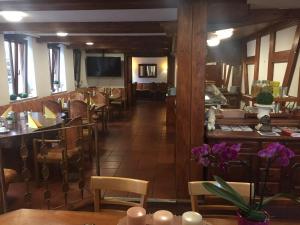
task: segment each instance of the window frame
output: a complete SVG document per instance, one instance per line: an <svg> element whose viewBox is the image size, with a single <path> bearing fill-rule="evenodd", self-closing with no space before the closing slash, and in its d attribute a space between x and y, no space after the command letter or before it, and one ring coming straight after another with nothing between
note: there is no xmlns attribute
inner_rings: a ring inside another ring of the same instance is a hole
<svg viewBox="0 0 300 225"><path fill-rule="evenodd" d="M52 93L56 93L60 91L55 91L54 86L54 81L57 81L53 78L55 78L55 72L54 68L56 67L57 72L57 77L60 85L61 85L61 81L60 66L60 60L61 48L57 45L59 44L48 44L48 53L49 63L50 77L51 87ZM53 51L57 51L57 59L56 57L57 65L55 66L54 62L55 63ZM51 55L50 50L52 50L52 54Z"/></svg>
<svg viewBox="0 0 300 225"><path fill-rule="evenodd" d="M29 87L28 80L28 42L23 36L13 35L5 35L4 41L9 43L8 44L9 53L8 51L9 59L9 61L11 69L12 83L12 94L17 96L22 93L19 93L19 69L20 71L19 64L20 60L19 55L20 54L19 49L19 45L24 45L24 76L23 74L24 80L24 92L28 94ZM14 59L13 56L13 51L12 46L13 42L15 44L14 51ZM15 75L18 74L17 76Z"/></svg>

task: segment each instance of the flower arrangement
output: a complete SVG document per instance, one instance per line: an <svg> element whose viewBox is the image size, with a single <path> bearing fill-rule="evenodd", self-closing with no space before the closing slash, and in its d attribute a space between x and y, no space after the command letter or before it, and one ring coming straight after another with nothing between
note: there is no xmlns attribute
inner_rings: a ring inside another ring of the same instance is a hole
<svg viewBox="0 0 300 225"><path fill-rule="evenodd" d="M258 153L258 157L266 159L267 161L265 169L265 176L263 182L263 188L258 199L251 195L248 203L247 201L226 182L222 179L220 177L214 176L216 183L206 182L203 185L208 191L215 195L231 202L238 208L241 215L248 220L253 221L267 221L268 216L263 209L265 205L274 199L281 196L289 197L299 202L300 201L287 194L279 193L271 197L266 198L265 196L267 179L269 175L269 170L274 163L282 167L288 166L291 158L295 156L294 152L286 146L279 143L271 143L266 148L259 151ZM211 147L206 144L192 149L192 154L197 162L205 167L212 166L217 166L223 169L226 169L226 165L229 161L237 159L241 145L239 144L228 145L228 144L224 142L219 144L215 144ZM252 191L252 185L250 185L250 193L254 193Z"/></svg>
<svg viewBox="0 0 300 225"><path fill-rule="evenodd" d="M274 99L272 93L264 91L260 92L256 97L256 102L257 104L266 105L272 105Z"/></svg>

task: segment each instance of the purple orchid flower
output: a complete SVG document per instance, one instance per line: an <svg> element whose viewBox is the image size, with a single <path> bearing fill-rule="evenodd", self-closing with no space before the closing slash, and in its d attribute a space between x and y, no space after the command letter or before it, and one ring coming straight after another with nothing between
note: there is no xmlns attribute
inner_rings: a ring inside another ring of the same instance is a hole
<svg viewBox="0 0 300 225"><path fill-rule="evenodd" d="M295 153L290 149L284 145L281 144L277 142L276 143L272 143L268 145L265 149L263 149L258 152L258 156L262 158L272 159L276 162L281 166L285 167L289 165L290 161L290 159L294 157L295 155Z"/></svg>

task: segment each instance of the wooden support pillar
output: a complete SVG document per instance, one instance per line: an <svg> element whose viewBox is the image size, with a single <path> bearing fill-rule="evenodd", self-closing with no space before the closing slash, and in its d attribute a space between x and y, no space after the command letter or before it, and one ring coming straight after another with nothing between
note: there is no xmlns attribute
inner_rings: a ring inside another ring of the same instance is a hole
<svg viewBox="0 0 300 225"><path fill-rule="evenodd" d="M168 86L174 86L175 84L175 58L174 56L170 54L168 57L168 71L167 80Z"/></svg>
<svg viewBox="0 0 300 225"><path fill-rule="evenodd" d="M203 144L204 138L204 112L205 66L206 62L207 16L207 0L180 0L178 10L178 23L177 46L177 63L178 67L177 80L176 113L176 185L177 199L188 198L187 186L187 182L193 179L201 179L201 167L191 161L191 149L196 146Z"/></svg>
<svg viewBox="0 0 300 225"><path fill-rule="evenodd" d="M126 103L128 107L132 106L133 99L131 98L133 97L132 94L132 56L127 54L124 54L124 83L126 99Z"/></svg>

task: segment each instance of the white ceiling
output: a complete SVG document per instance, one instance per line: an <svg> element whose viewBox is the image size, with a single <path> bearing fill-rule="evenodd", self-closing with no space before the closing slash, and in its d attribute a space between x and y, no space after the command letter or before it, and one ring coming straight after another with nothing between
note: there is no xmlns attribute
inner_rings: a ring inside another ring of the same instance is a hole
<svg viewBox="0 0 300 225"><path fill-rule="evenodd" d="M250 0L246 1L251 5L251 8L255 9L255 8L259 9L260 8L272 8L283 9L287 9L300 8L300 0Z"/></svg>
<svg viewBox="0 0 300 225"><path fill-rule="evenodd" d="M117 10L89 10L67 11L27 11L28 17L23 18L23 22L119 22L142 21L173 21L177 19L177 8L166 8L164 9L139 9ZM5 22L5 20L0 16L0 22Z"/></svg>

